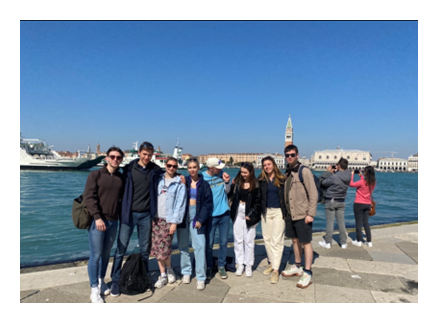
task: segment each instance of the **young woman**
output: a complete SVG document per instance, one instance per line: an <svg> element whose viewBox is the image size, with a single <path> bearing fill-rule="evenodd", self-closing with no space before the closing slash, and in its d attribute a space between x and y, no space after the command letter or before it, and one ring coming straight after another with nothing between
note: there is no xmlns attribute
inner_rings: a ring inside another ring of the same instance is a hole
<svg viewBox="0 0 438 323"><path fill-rule="evenodd" d="M189 285L192 270L189 252L189 233L190 231L196 266L197 289L202 291L205 287L206 273L206 226L207 222L211 216L213 209L213 198L210 186L203 178L203 174L198 174L200 167L197 159L190 159L188 162L188 168L189 176L186 177L187 199L185 219L177 228L178 247L181 253L181 272L183 276L182 282Z"/></svg>
<svg viewBox="0 0 438 323"><path fill-rule="evenodd" d="M350 185L352 187L357 187L356 194L354 205L354 209L356 224L356 240L352 241L353 245L360 247L362 246L363 239L362 234L362 224L364 228L366 233L367 242L365 243L368 247L372 247L371 232L370 227L368 221L369 216L369 212L371 208L371 196L376 184L375 172L373 167L367 166L364 170L364 175L360 172L359 174L360 180L354 183L354 170L352 170Z"/></svg>
<svg viewBox="0 0 438 323"><path fill-rule="evenodd" d="M287 212L284 201L284 185L286 178L277 167L275 160L272 157L268 156L262 159L262 171L259 177L261 193L262 232L269 263L268 267L262 274L267 275L272 274L271 279L271 283L278 283L279 277L279 269L283 253L284 245L285 219Z"/></svg>
<svg viewBox="0 0 438 323"><path fill-rule="evenodd" d="M158 264L161 274L154 286L157 288L161 288L168 283L173 283L176 279L174 272L171 266L171 261L170 257L171 253L173 236L179 224L183 221L186 203L186 188L181 179L176 173L178 166L177 159L170 157L165 161L166 172L160 176L158 187L158 210L157 215L152 222L151 255L157 259Z"/></svg>
<svg viewBox="0 0 438 323"><path fill-rule="evenodd" d="M110 252L116 238L118 225L120 214L120 200L123 194L124 182L123 176L119 171L119 166L123 160L124 154L120 148L116 147L111 147L107 152L106 160L107 164L99 170L92 171L88 176L83 196L83 202L93 220L88 232L90 251L90 256L88 264L88 272L91 289L91 293L90 298L92 303L103 303L104 301L99 294L107 295L111 292L104 281L109 260Z"/></svg>
<svg viewBox="0 0 438 323"><path fill-rule="evenodd" d="M255 176L253 165L248 163L242 163L240 170L233 182L229 196L232 200L231 212L231 218L233 222L234 247L235 255L235 261L237 266L236 275L241 276L246 265L246 277L252 277L252 267L254 263L254 243L256 231L256 226L261 218L261 199L260 186Z"/></svg>

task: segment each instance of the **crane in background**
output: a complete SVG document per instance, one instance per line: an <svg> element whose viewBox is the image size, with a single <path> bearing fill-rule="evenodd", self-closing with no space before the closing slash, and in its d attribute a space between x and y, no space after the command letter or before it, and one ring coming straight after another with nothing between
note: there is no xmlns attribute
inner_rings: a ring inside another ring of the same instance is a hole
<svg viewBox="0 0 438 323"><path fill-rule="evenodd" d="M393 154L397 154L397 152L393 151L376 151L373 153L391 153L391 158L393 158Z"/></svg>

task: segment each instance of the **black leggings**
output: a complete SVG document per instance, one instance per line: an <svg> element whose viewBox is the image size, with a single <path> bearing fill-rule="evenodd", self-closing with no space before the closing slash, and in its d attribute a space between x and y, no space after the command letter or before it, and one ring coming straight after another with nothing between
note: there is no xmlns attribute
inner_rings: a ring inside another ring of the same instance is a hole
<svg viewBox="0 0 438 323"><path fill-rule="evenodd" d="M361 242L363 242L362 231L362 224L363 226L366 234L367 242L371 242L371 232L368 220L369 216L369 212L371 208L371 204L366 204L354 203L354 210L356 226L356 241Z"/></svg>

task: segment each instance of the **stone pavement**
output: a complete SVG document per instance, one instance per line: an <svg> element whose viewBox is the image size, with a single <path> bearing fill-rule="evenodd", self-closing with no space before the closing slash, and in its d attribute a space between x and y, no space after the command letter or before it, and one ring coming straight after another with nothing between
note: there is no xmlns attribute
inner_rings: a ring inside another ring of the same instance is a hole
<svg viewBox="0 0 438 323"><path fill-rule="evenodd" d="M298 277L287 278L280 276L279 284L271 284L268 276L261 274L268 265L263 241L257 241L255 252L256 257L253 269L253 277L247 278L244 274L239 277L229 271L227 279L222 279L217 275L206 285L206 289L202 291L196 290L196 279L193 274L191 284L182 284L180 280L154 291L148 291L140 295L133 296L105 297L105 303L286 303L290 302L315 303L418 303L418 224L404 224L372 228L373 246L369 248L365 246L357 247L351 244L351 240L355 238L355 232L349 232L348 249L341 249L339 245L339 235L335 234L332 249L324 249L317 243L322 239L323 233L313 234L314 262L312 267L313 275L313 283L306 289L296 288ZM21 270L20 279L20 303L90 303L90 290L86 265L81 265L58 269L37 268L29 270ZM287 239L280 270L288 266L289 258L293 264L294 255L291 240ZM150 259L150 276L153 284L158 277L158 267L155 259ZM179 254L172 255L172 265L179 274ZM228 249L228 256L234 256L232 245ZM105 279L111 287L110 277ZM107 273L111 273L111 261Z"/></svg>

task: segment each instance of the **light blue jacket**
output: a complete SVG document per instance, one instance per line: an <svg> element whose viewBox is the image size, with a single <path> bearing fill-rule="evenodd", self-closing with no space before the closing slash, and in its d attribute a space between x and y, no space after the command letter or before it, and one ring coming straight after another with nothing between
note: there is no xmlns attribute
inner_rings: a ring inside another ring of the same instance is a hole
<svg viewBox="0 0 438 323"><path fill-rule="evenodd" d="M186 200L186 186L181 182L181 178L178 176L176 176L176 180L170 184L167 190L166 205L166 219L167 223L173 223L178 224L182 223L185 214ZM158 188L158 197L161 193L165 183L164 178L165 174L161 174L159 179Z"/></svg>

